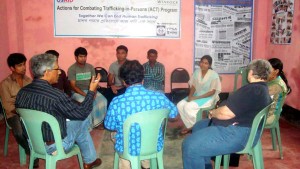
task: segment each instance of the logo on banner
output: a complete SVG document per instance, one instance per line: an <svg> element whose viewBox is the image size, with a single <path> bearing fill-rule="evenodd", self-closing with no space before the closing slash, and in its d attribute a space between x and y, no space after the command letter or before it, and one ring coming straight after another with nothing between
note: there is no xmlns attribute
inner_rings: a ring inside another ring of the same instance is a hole
<svg viewBox="0 0 300 169"><path fill-rule="evenodd" d="M157 36L165 36L166 32L166 28L165 25L157 25L157 29L156 30Z"/></svg>

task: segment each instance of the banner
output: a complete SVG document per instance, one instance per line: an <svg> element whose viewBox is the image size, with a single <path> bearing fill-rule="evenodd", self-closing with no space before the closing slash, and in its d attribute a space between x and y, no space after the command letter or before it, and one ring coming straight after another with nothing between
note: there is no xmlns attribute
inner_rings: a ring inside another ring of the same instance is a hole
<svg viewBox="0 0 300 169"><path fill-rule="evenodd" d="M195 26L194 67L199 69L199 62L201 57L205 55L210 55L213 59L213 69L219 73L234 73L240 67L246 66L251 60L252 42L253 4L253 0L245 0L241 1L235 0L195 0Z"/></svg>
<svg viewBox="0 0 300 169"><path fill-rule="evenodd" d="M180 0L111 0L54 0L54 33L56 37L130 37L153 38L180 38Z"/></svg>
<svg viewBox="0 0 300 169"><path fill-rule="evenodd" d="M292 31L292 27L294 11L294 0L273 0L273 7L272 18L271 37L270 42L274 44L291 44Z"/></svg>

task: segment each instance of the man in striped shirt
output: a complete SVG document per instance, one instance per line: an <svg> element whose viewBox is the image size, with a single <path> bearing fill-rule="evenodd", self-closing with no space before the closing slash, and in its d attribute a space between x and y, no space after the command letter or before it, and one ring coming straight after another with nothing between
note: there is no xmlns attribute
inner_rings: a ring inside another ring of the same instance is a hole
<svg viewBox="0 0 300 169"><path fill-rule="evenodd" d="M164 86L165 74L165 70L164 65L158 62L157 63L158 52L154 49L149 49L147 53L147 57L149 61L143 64L144 69L145 73L144 82L144 87L148 89L153 90L164 92Z"/></svg>
<svg viewBox="0 0 300 169"><path fill-rule="evenodd" d="M84 165L84 169L89 169L98 166L102 163L100 158L97 157L93 141L88 130L89 120L88 122L87 116L91 113L93 106L93 100L98 83L101 78L99 74L96 79L93 75L89 90L83 102L79 104L75 102L60 90L53 87L51 85L57 82L60 72L57 59L53 54L42 54L31 57L30 63L31 71L34 77L34 79L32 83L22 88L17 95L15 104L16 108L26 108L45 112L54 116L57 120L60 126L64 150L67 151L73 147L75 142L76 142L80 149L83 157ZM44 141L46 145L46 149L49 154L53 154L56 150L55 141L51 129L49 125L43 125L42 128ZM33 117L39 115L33 115Z"/></svg>

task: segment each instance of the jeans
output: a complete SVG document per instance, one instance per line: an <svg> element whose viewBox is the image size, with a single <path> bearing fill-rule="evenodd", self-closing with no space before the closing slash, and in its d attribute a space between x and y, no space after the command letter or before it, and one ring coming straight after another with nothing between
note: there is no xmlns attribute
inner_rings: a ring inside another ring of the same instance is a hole
<svg viewBox="0 0 300 169"><path fill-rule="evenodd" d="M84 163L88 164L93 162L96 160L97 156L96 157L96 152L93 141L90 134L88 130L89 123L89 119L87 118L83 121L67 121L67 135L63 140L63 147L65 151L66 152L70 151L74 145L75 143L79 146L83 159ZM46 145L46 149L48 153L48 154L52 154L56 149L55 143L51 145Z"/></svg>
<svg viewBox="0 0 300 169"><path fill-rule="evenodd" d="M210 119L205 119L200 121L195 124L192 130L192 134L185 138L182 144L182 157L184 169L200 169L211 168L211 162L210 160L212 156L234 153L239 151L243 149L247 143L251 128L245 127L241 127L237 125L230 125L226 127L222 126L208 126Z"/></svg>
<svg viewBox="0 0 300 169"><path fill-rule="evenodd" d="M106 99L101 93L97 92L93 104L93 109L89 116L88 116L90 123L89 128L90 130L95 127L99 125L104 119L105 115L107 111L107 101ZM84 96L81 95L77 93L75 93L72 95L72 99L77 100L75 101L81 102L84 100ZM87 93L87 90L84 90L85 93Z"/></svg>

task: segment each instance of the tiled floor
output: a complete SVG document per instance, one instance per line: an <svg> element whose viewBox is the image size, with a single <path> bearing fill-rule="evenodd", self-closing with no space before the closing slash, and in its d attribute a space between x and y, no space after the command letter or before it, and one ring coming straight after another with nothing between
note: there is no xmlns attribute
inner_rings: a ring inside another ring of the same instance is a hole
<svg viewBox="0 0 300 169"><path fill-rule="evenodd" d="M287 122L285 120L281 120L280 123L284 154L284 158L282 161L279 157L279 151L272 151L271 139L269 131L265 131L262 138L263 151L264 159L265 169L295 169L300 168L300 132L299 128L291 125ZM10 133L8 156L4 157L3 153L5 130L5 126L2 120L0 123L0 169L24 169L28 168L28 165L20 166L19 164L18 153L17 145L12 135ZM76 157L58 162L57 167L59 169L74 169L79 168L78 163ZM97 152L101 152L101 138L104 131L96 129L91 132L96 148ZM247 156L242 156L240 160L239 168L248 169L252 169L253 167L251 161L247 160ZM44 161L40 159L40 168L44 168ZM169 127L175 127L179 124L175 122L176 123L170 123ZM233 169L238 167L230 167ZM28 158L26 163L28 164Z"/></svg>

